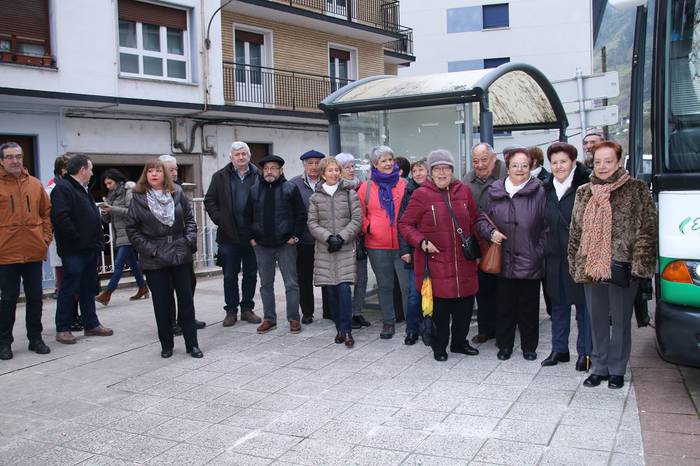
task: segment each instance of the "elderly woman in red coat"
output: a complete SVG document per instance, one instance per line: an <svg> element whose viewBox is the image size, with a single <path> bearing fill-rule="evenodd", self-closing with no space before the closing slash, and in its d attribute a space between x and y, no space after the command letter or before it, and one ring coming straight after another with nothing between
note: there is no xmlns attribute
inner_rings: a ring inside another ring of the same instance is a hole
<svg viewBox="0 0 700 466"><path fill-rule="evenodd" d="M434 310L433 317L437 330L432 347L435 360L447 361L447 345L450 340L450 318L452 318L450 352L471 355L478 355L478 350L469 345L467 337L472 311L474 297L478 290L477 262L466 259L463 252L462 241L448 206L452 209L465 238L474 235L478 211L470 189L454 177L454 158L447 150L435 150L428 155L427 162L431 178L425 181L414 193L400 221L399 229L404 238L414 249L414 267L416 288L421 289L426 262L432 281Z"/></svg>

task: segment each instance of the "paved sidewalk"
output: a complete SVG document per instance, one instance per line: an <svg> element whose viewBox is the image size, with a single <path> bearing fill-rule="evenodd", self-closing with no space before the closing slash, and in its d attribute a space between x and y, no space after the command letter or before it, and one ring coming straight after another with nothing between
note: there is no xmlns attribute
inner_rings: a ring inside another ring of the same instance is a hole
<svg viewBox="0 0 700 466"><path fill-rule="evenodd" d="M52 341L54 301L46 300L45 337L53 352L45 357L27 351L20 309L15 329L14 360L0 362L0 464L84 464L88 465L155 464L325 465L330 464L393 465L531 464L644 465L642 438L635 389L629 381L623 390L611 391L604 384L594 389L582 387L583 374L575 372L572 363L541 369L540 362L550 351L550 324L543 313L538 362L526 362L517 348L511 361L498 362L493 341L482 345L480 357L451 354L445 364L434 361L430 349L420 344L406 348L400 335L388 341L378 339L377 311L368 313L375 325L354 333L356 345L352 351L333 343L334 327L329 321L317 321L292 336L284 325L266 335L256 335L254 325L239 322L233 328L222 328L222 278L200 280L195 298L198 317L211 325L198 334L205 357L199 361L186 356L182 339L177 339L174 357L161 360L150 299L129 303L130 290L118 290L109 306L98 311L104 324L116 329L113 338L81 337L77 345L65 346ZM278 283L278 314L284 315L282 285Z"/></svg>

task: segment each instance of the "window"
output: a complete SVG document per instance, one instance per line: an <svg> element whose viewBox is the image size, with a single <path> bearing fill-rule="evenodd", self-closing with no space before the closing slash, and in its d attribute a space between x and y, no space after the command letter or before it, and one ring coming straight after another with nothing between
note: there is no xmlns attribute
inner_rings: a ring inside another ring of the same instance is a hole
<svg viewBox="0 0 700 466"><path fill-rule="evenodd" d="M350 81L352 73L351 68L351 53L350 51L333 48L329 48L329 75L331 79L331 92L334 92L345 85Z"/></svg>
<svg viewBox="0 0 700 466"><path fill-rule="evenodd" d="M511 62L509 57L500 57L498 58L487 58L483 60L483 68L486 69L495 68L503 64Z"/></svg>
<svg viewBox="0 0 700 466"><path fill-rule="evenodd" d="M119 25L120 71L122 75L149 77L181 81L189 80L187 17L187 11L131 0L119 0Z"/></svg>
<svg viewBox="0 0 700 466"><path fill-rule="evenodd" d="M237 29L235 32L235 52L236 74L236 82L241 83L251 82L251 84L260 85L262 80L261 69L263 62L264 35Z"/></svg>
<svg viewBox="0 0 700 466"><path fill-rule="evenodd" d="M496 68L502 64L510 62L509 57L502 57L498 58L493 58L479 59L452 61L448 62L448 72L454 72L483 69Z"/></svg>
<svg viewBox="0 0 700 466"><path fill-rule="evenodd" d="M18 2L12 2L11 8L8 2L3 2L6 6L0 15L0 62L11 62L30 65L51 66L50 33L48 0L25 0Z"/></svg>
<svg viewBox="0 0 700 466"><path fill-rule="evenodd" d="M477 31L482 31L482 8L479 6L474 6L472 7L450 8L447 9L447 33L455 33Z"/></svg>
<svg viewBox="0 0 700 466"><path fill-rule="evenodd" d="M509 25L509 5L506 3L501 4L483 5L482 9L483 13L483 29L488 29L508 27Z"/></svg>

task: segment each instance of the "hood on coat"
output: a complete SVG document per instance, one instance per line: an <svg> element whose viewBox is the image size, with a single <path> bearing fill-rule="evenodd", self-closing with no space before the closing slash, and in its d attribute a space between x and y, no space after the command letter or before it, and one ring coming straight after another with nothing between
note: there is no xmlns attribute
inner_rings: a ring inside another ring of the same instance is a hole
<svg viewBox="0 0 700 466"><path fill-rule="evenodd" d="M500 179L493 182L488 188L488 194L494 199L499 199L509 197L509 195L505 188L505 179ZM527 197L536 194L542 184L540 180L535 177L530 177L525 186L516 193L518 195Z"/></svg>
<svg viewBox="0 0 700 466"><path fill-rule="evenodd" d="M16 177L8 172L4 167L0 165L0 178L4 179L15 180L20 179L20 180L29 176L30 176L28 171L26 167L22 167L21 172L19 177Z"/></svg>

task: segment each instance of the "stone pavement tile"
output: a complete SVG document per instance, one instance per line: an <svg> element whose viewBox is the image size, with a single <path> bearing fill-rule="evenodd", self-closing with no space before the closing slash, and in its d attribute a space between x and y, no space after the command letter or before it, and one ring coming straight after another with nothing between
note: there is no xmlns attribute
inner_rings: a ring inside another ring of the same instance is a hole
<svg viewBox="0 0 700 466"><path fill-rule="evenodd" d="M186 443L188 443L215 449L226 449L231 447L241 439L250 434L251 430L243 428L218 424L215 424L210 427L189 438Z"/></svg>
<svg viewBox="0 0 700 466"><path fill-rule="evenodd" d="M680 383L666 383L662 384L641 384L636 390L637 403L640 410L648 412L653 412L697 415L697 412L692 402L684 385Z"/></svg>
<svg viewBox="0 0 700 466"><path fill-rule="evenodd" d="M644 431L642 435L645 455L663 455L682 456L695 459L700 464L700 443L697 436L684 434L661 432Z"/></svg>
<svg viewBox="0 0 700 466"><path fill-rule="evenodd" d="M430 430L442 422L447 415L445 412L429 411L425 410L404 408L400 410L382 424L388 426L399 427L418 430Z"/></svg>
<svg viewBox="0 0 700 466"><path fill-rule="evenodd" d="M268 394L259 401L251 406L251 408L256 409L276 411L283 412L293 410L310 400L305 396L297 396L281 394Z"/></svg>
<svg viewBox="0 0 700 466"><path fill-rule="evenodd" d="M633 455L613 452L609 462L609 466L645 466L644 455ZM679 463L674 463L677 465Z"/></svg>
<svg viewBox="0 0 700 466"><path fill-rule="evenodd" d="M131 392L146 392L149 388L158 384L162 383L162 378L146 375L135 377L129 377L111 386L110 388Z"/></svg>
<svg viewBox="0 0 700 466"><path fill-rule="evenodd" d="M440 380L467 383L473 383L475 384L483 382L486 378L490 376L494 369L478 369L473 368L467 369L457 365L443 374Z"/></svg>
<svg viewBox="0 0 700 466"><path fill-rule="evenodd" d="M127 461L131 461L137 463L142 463L160 454L170 448L176 445L177 442L140 435L136 435L129 438L124 438L111 444L109 449L104 453L109 456Z"/></svg>
<svg viewBox="0 0 700 466"><path fill-rule="evenodd" d="M554 390L530 388L526 388L520 395L517 401L523 403L540 404L559 405L568 406L574 394L573 391Z"/></svg>
<svg viewBox="0 0 700 466"><path fill-rule="evenodd" d="M180 416L188 411L203 405L203 403L199 401L170 398L172 399L167 399L147 409L146 412L170 417L175 417Z"/></svg>
<svg viewBox="0 0 700 466"><path fill-rule="evenodd" d="M574 391L578 389L584 378L580 376L562 376L546 375L541 372L539 372L530 385L531 388L544 389Z"/></svg>
<svg viewBox="0 0 700 466"><path fill-rule="evenodd" d="M454 412L460 414L467 414L481 416L503 417L509 409L513 403L512 401L481 398L463 397L460 404L455 408Z"/></svg>
<svg viewBox="0 0 700 466"><path fill-rule="evenodd" d="M371 466L382 466L399 465L409 455L405 452L386 450L362 446L357 446L347 453L340 459L340 463L344 465Z"/></svg>
<svg viewBox="0 0 700 466"><path fill-rule="evenodd" d="M365 446L392 450L411 451L424 439L428 436L427 432L416 430L404 429L399 427L381 426L377 426L368 433L365 438L361 439L359 443Z"/></svg>
<svg viewBox="0 0 700 466"><path fill-rule="evenodd" d="M332 362L332 366L344 371L356 373L359 373L370 364L369 362L360 360L356 360L347 358L343 358Z"/></svg>
<svg viewBox="0 0 700 466"><path fill-rule="evenodd" d="M217 399L215 402L243 408L250 407L269 394L251 390L239 389L241 390L231 390Z"/></svg>
<svg viewBox="0 0 700 466"><path fill-rule="evenodd" d="M139 412L120 419L108 425L110 429L118 430L135 434L140 434L165 422L171 419L170 417L148 413Z"/></svg>
<svg viewBox="0 0 700 466"><path fill-rule="evenodd" d="M549 444L549 442L557 426L555 423L539 421L529 421L514 419L502 419L495 428L490 436L496 438L521 442L545 445Z"/></svg>
<svg viewBox="0 0 700 466"><path fill-rule="evenodd" d="M480 384L473 390L468 392L468 396L479 398L483 398L499 400L514 401L520 397L524 390L524 387L520 386L503 386L487 384Z"/></svg>
<svg viewBox="0 0 700 466"><path fill-rule="evenodd" d="M275 393L296 381L296 379L281 376L281 370L279 372L263 376L249 382L240 387L244 389L258 391L268 393Z"/></svg>
<svg viewBox="0 0 700 466"><path fill-rule="evenodd" d="M282 415L283 413L272 411L249 408L243 408L221 422L222 425L248 428L249 429L260 429L267 426Z"/></svg>
<svg viewBox="0 0 700 466"><path fill-rule="evenodd" d="M327 366L332 363L335 365L332 360L326 358L311 356L305 356L305 357L296 359L290 366L294 368L311 369L317 370ZM364 367L368 364L365 364L361 367Z"/></svg>
<svg viewBox="0 0 700 466"><path fill-rule="evenodd" d="M83 424L79 424L71 420L57 423L46 428L38 430L34 429L26 432L23 436L29 439L57 445L63 445L73 440L87 431L94 429Z"/></svg>
<svg viewBox="0 0 700 466"><path fill-rule="evenodd" d="M336 464L337 460L352 449L353 445L343 442L329 442L324 440L314 439L305 439L285 453L280 457L280 461L294 464L298 464L311 466Z"/></svg>
<svg viewBox="0 0 700 466"><path fill-rule="evenodd" d="M239 453L270 458L278 458L287 451L302 441L302 437L297 437L266 432L256 432L241 439L235 443L231 450Z"/></svg>
<svg viewBox="0 0 700 466"><path fill-rule="evenodd" d="M577 448L582 445L586 445L590 449L604 451L612 451L614 444L617 426L616 424L605 427L600 425L569 426L560 424L556 430L550 444L552 445Z"/></svg>
<svg viewBox="0 0 700 466"><path fill-rule="evenodd" d="M417 397L416 393L382 387L366 395L361 401L367 404L376 404L382 406L394 407L401 408L408 405L414 399Z"/></svg>
<svg viewBox="0 0 700 466"><path fill-rule="evenodd" d="M521 352L517 350L513 352L513 357L509 360L502 362L498 361L494 354L493 359L500 363L497 368L500 371L522 373L528 373L535 374L539 372L541 368L540 364L536 362L525 361L522 357Z"/></svg>
<svg viewBox="0 0 700 466"><path fill-rule="evenodd" d="M281 413L278 418L260 428L266 431L280 434L300 436L301 437L307 437L328 422L328 418L324 416L319 416L315 414L309 414L293 412Z"/></svg>
<svg viewBox="0 0 700 466"><path fill-rule="evenodd" d="M404 406L411 409L419 409L432 411L451 412L460 404L460 399L450 392L432 392L427 390L413 397L413 398L406 402Z"/></svg>
<svg viewBox="0 0 700 466"><path fill-rule="evenodd" d="M211 402L228 393L229 389L221 387L213 386L206 384L202 385L198 385L188 390L175 395L174 398L186 399L190 400L207 402Z"/></svg>
<svg viewBox="0 0 700 466"><path fill-rule="evenodd" d="M208 371L204 369L200 369L196 370L192 370L174 379L177 381L188 383L199 384L203 384L211 380L221 377L222 375L220 372Z"/></svg>
<svg viewBox="0 0 700 466"><path fill-rule="evenodd" d="M646 431L669 432L682 433L696 435L700 435L700 420L697 415L692 415L665 413L656 413L642 412L639 416L642 429Z"/></svg>
<svg viewBox="0 0 700 466"><path fill-rule="evenodd" d="M334 385L333 383L309 382L311 381L301 380L285 387L278 392L279 394L292 395L302 395L314 398L315 399L321 396L328 389Z"/></svg>
<svg viewBox="0 0 700 466"><path fill-rule="evenodd" d="M412 454L401 463L402 466L465 466L469 464L467 460L462 460L437 456L429 456L422 454Z"/></svg>
<svg viewBox="0 0 700 466"><path fill-rule="evenodd" d="M582 449L553 446L546 449L540 464L542 466L607 466L610 453L606 452Z"/></svg>
<svg viewBox="0 0 700 466"><path fill-rule="evenodd" d="M78 423L96 426L105 426L133 414L132 411L110 407L104 407L78 417L74 419Z"/></svg>
<svg viewBox="0 0 700 466"><path fill-rule="evenodd" d="M27 460L39 454L46 448L46 444L26 439L15 439L3 445L0 445L0 464L9 465L19 463Z"/></svg>
<svg viewBox="0 0 700 466"><path fill-rule="evenodd" d="M474 459L486 463L491 463L522 466L527 465L534 465L538 463L544 451L544 447L525 443L513 442L496 439L489 439L479 451Z"/></svg>
<svg viewBox="0 0 700 466"><path fill-rule="evenodd" d="M697 466L698 464L698 459L694 458L675 456L656 455L652 454L645 454L645 462L646 466Z"/></svg>
<svg viewBox="0 0 700 466"><path fill-rule="evenodd" d="M160 465L164 466L175 465L194 465L192 466L204 465L222 453L220 450L187 444L178 444L155 457L149 460L146 464L151 465Z"/></svg>
<svg viewBox="0 0 700 466"><path fill-rule="evenodd" d="M561 420L561 424L565 425L580 426L603 426L601 427L617 426L619 420L622 415L622 410L611 410L593 409L578 407L569 407L564 413ZM595 403L592 407L596 407Z"/></svg>
<svg viewBox="0 0 700 466"><path fill-rule="evenodd" d="M233 372L235 373L226 373L220 374L220 376L214 379L207 381L206 385L219 387L231 390L240 389L244 385L258 378L258 375L244 374L240 374Z"/></svg>
<svg viewBox="0 0 700 466"><path fill-rule="evenodd" d="M482 382L486 384L490 384L512 386L528 386L533 380L536 374L524 372L510 372L499 370L495 370Z"/></svg>
<svg viewBox="0 0 700 466"><path fill-rule="evenodd" d="M210 466L266 466L271 464L273 460L268 458L264 458L247 455L227 451L213 459L207 464Z"/></svg>
<svg viewBox="0 0 700 466"><path fill-rule="evenodd" d="M235 357L229 357L221 359L205 366L202 368L208 371L227 373L234 373L241 367L251 362L238 355ZM211 353L210 353L207 354L208 358Z"/></svg>
<svg viewBox="0 0 700 466"><path fill-rule="evenodd" d="M616 392L607 388L607 385L601 384L601 386L594 388L584 387L573 395L570 406L574 407L589 408L594 407L597 409L615 412L620 412L624 408L625 400L624 396L609 392Z"/></svg>
<svg viewBox="0 0 700 466"><path fill-rule="evenodd" d="M293 364L293 363L301 358L298 356L273 351L265 354L260 355L259 361L265 363L272 364L278 366L285 366Z"/></svg>
<svg viewBox="0 0 700 466"><path fill-rule="evenodd" d="M352 422L341 420L331 420L311 434L311 438L314 438L331 442L344 442L356 444L360 442L371 430L377 427L377 424L366 422Z"/></svg>
<svg viewBox="0 0 700 466"><path fill-rule="evenodd" d="M319 399L312 398L304 404L295 409L294 412L300 415L309 415L329 419L340 414L348 409L354 403L343 401Z"/></svg>
<svg viewBox="0 0 700 466"><path fill-rule="evenodd" d="M345 422L365 422L380 423L384 422L400 410L394 407L384 407L358 403L350 407L340 414L333 417L339 419Z"/></svg>
<svg viewBox="0 0 700 466"><path fill-rule="evenodd" d="M21 410L16 410L12 408L8 408L4 414L0 414L0 434L8 437L15 436L22 436L26 437L34 431L50 427L55 423L55 419L53 418L30 414L22 414Z"/></svg>
<svg viewBox="0 0 700 466"><path fill-rule="evenodd" d="M165 400L167 398L159 396L137 393L115 401L109 404L111 407L124 410L135 411L143 411Z"/></svg>
<svg viewBox="0 0 700 466"><path fill-rule="evenodd" d="M566 406L545 403L535 404L519 402L514 402L510 409L505 415L506 418L513 419L518 419L522 420L555 423L559 422L563 415L567 410Z"/></svg>
<svg viewBox="0 0 700 466"><path fill-rule="evenodd" d="M99 454L105 454L111 449L112 445L115 445L120 442L127 441L135 436L135 435L115 430L102 428L98 428L93 431L88 432L74 440L71 445L81 450Z"/></svg>
<svg viewBox="0 0 700 466"><path fill-rule="evenodd" d="M442 423L436 426L435 433L444 434L458 434L469 437L479 437L484 438L489 436L493 431L500 420L499 418L477 416L457 414L450 414Z"/></svg>
<svg viewBox="0 0 700 466"><path fill-rule="evenodd" d="M230 417L240 411L242 408L237 407L226 404L215 402L203 404L180 414L180 418L196 421L201 421L211 423L219 423Z"/></svg>
<svg viewBox="0 0 700 466"><path fill-rule="evenodd" d="M469 437L458 434L432 434L421 442L413 451L426 455L438 456L468 460L473 458L486 441L485 438Z"/></svg>
<svg viewBox="0 0 700 466"><path fill-rule="evenodd" d="M129 462L114 458L102 455L95 455L91 457L80 463L80 466L133 466L133 462Z"/></svg>
<svg viewBox="0 0 700 466"><path fill-rule="evenodd" d="M667 382L682 382L682 378L678 369L678 368L672 365L666 364L665 367L651 368L646 368L634 372L634 382L651 382L655 383L660 382L664 383Z"/></svg>
<svg viewBox="0 0 700 466"><path fill-rule="evenodd" d="M184 441L201 431L211 426L211 423L175 418L161 424L148 430L145 434L146 435L179 442Z"/></svg>
<svg viewBox="0 0 700 466"><path fill-rule="evenodd" d="M199 386L197 384L181 382L173 380L167 380L149 387L142 391L143 393L153 395L164 397L171 397Z"/></svg>
<svg viewBox="0 0 700 466"><path fill-rule="evenodd" d="M371 389L366 387L359 389L348 387L344 384L337 384L325 389L320 395L321 398L331 400L349 402L355 402L362 401L371 393ZM283 392L287 390L284 388Z"/></svg>
<svg viewBox="0 0 700 466"><path fill-rule="evenodd" d="M93 456L93 454L88 452L80 451L63 447L52 447L54 448L44 449L37 455L27 459L17 464L37 465L48 466L71 465L75 465L84 461ZM4 462L2 464L10 464Z"/></svg>
<svg viewBox="0 0 700 466"><path fill-rule="evenodd" d="M643 454L642 437L640 430L627 430L619 429L616 436L616 440L614 450L616 452L641 455L639 454Z"/></svg>

